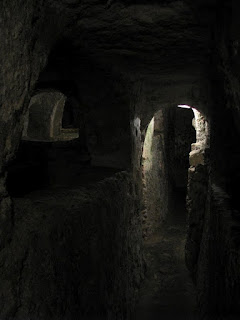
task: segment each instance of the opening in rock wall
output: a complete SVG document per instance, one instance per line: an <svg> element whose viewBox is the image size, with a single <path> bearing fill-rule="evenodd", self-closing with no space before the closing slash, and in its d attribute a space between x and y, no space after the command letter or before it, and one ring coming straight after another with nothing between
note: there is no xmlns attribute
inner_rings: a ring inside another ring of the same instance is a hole
<svg viewBox="0 0 240 320"><path fill-rule="evenodd" d="M62 127L65 128L73 128L74 126L74 116L72 107L71 102L67 99L65 104L64 109L62 121Z"/></svg>
<svg viewBox="0 0 240 320"><path fill-rule="evenodd" d="M173 146L174 149L171 154L174 160L172 171L173 177L171 180L173 183L173 189L183 190L181 191L186 194L188 176L189 160L189 155L191 148L192 143L196 142L195 117L194 113L192 108L186 106L178 105L178 108L175 109L174 129Z"/></svg>
<svg viewBox="0 0 240 320"><path fill-rule="evenodd" d="M176 192L181 193L185 199L186 194L188 170L189 164L189 154L191 150L191 144L196 141L196 132L194 128L194 114L190 107L180 108L163 109L155 113L146 130L145 138L143 147L142 162L143 191L144 207L143 217L144 229L144 236L155 232L155 231L165 219L173 201L170 201L171 193Z"/></svg>
<svg viewBox="0 0 240 320"><path fill-rule="evenodd" d="M146 131L143 149L142 164L144 208L143 215L143 228L148 266L148 275L141 292L141 297L137 311L137 319L151 319L157 316L163 316L170 319L181 318L196 318L196 296L195 289L185 264L185 246L187 230L186 219L186 196L187 190L189 161L191 168L203 161L201 148L207 141L205 118L196 110L188 106L179 105L179 108L164 108L156 113L150 122Z"/></svg>
<svg viewBox="0 0 240 320"><path fill-rule="evenodd" d="M62 123L64 120L64 109L66 96L60 92L52 89L38 91L31 99L28 110L25 116L23 135L15 160L8 166L8 174L7 185L10 195L15 196L20 196L33 190L39 189L49 186L70 183L79 172L80 168L90 163L90 158L79 137L79 129L71 127L63 128Z"/></svg>
<svg viewBox="0 0 240 320"><path fill-rule="evenodd" d="M48 318L54 314L56 318L91 318L115 318L115 314L128 314L135 298L134 290L140 280L136 279L134 272L139 268L134 262L141 260L141 251L138 243L140 231L131 177L127 172L115 173L125 167L130 157L130 131L128 105L122 97L122 88L118 81L113 82L110 75L107 83L99 70L98 79L88 72L78 72L75 76L79 81L78 95L71 95L67 89L63 89L49 81L50 77L47 70L44 86L41 76L42 87L34 94L41 100L36 99L32 102L26 122L26 129L15 159L7 168L8 174L7 187L12 198L16 223L11 250L18 258L10 258L14 277L17 263L22 274L20 297L16 297L16 306L19 299L25 302L23 308L13 311L16 318L23 318L24 311L30 306L28 315L37 318L41 317ZM67 139L63 134L72 130L72 126L79 129L79 138ZM101 159L94 159L100 167L92 166L92 155L100 155ZM72 83L62 81L58 72L55 84ZM63 111L65 97L68 98L65 111ZM21 267L24 260L24 272ZM82 90L84 84L88 89Z"/></svg>
<svg viewBox="0 0 240 320"><path fill-rule="evenodd" d="M49 89L48 91L41 91L34 95L31 100L29 105L28 110L25 116L24 127L22 139L26 141L64 141L71 140L79 138L79 129L76 123L76 127L74 127L74 117L71 104L69 103L69 99L59 91ZM65 127L62 126L64 122Z"/></svg>
<svg viewBox="0 0 240 320"><path fill-rule="evenodd" d="M25 118L25 123L22 140L14 160L8 165L8 177L7 184L9 193L13 196L21 196L33 190L57 186L69 186L87 184L124 169L130 164L130 146L129 103L126 102L126 96L122 95L123 85L118 81L113 81L113 76L109 70L100 66L84 51L63 40L56 45L49 57L47 66L40 75Z"/></svg>

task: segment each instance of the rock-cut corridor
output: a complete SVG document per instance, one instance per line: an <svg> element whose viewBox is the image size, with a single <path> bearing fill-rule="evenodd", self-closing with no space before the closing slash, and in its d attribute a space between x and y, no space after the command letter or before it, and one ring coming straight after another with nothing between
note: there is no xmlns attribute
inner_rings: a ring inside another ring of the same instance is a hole
<svg viewBox="0 0 240 320"><path fill-rule="evenodd" d="M240 313L240 214L239 189L240 173L240 22L240 0L1 0L0 13L0 70L0 320L133 320L171 320L221 320L238 320ZM178 187L187 189L187 195L174 194ZM184 205L187 197L187 214Z"/></svg>
<svg viewBox="0 0 240 320"><path fill-rule="evenodd" d="M135 320L156 320L160 319L167 320L200 320L197 306L196 295L196 291L185 264L186 221L186 211L184 195L180 192L174 194L173 200L174 205L167 219L160 230L151 235L145 243L145 256L147 267L146 277L140 292L140 299L137 306Z"/></svg>

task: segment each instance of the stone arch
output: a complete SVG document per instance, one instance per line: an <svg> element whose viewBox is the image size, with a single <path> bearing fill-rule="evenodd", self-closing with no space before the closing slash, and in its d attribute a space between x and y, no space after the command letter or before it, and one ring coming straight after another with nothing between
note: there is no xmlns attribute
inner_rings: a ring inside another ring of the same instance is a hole
<svg viewBox="0 0 240 320"><path fill-rule="evenodd" d="M46 141L70 140L78 137L78 129L74 128L68 129L62 129L62 122L64 107L67 97L62 93L58 91L52 90L50 91L43 91L38 93L32 97L29 106L25 119L24 125L23 136L23 140Z"/></svg>
<svg viewBox="0 0 240 320"><path fill-rule="evenodd" d="M152 118L146 127L142 129L143 142L141 166L142 172L142 190L143 196L142 211L143 231L144 237L148 237L152 233L156 232L161 226L171 208L171 204L174 190L181 189L186 195L188 182L191 177L191 173L195 167L199 165L204 166L206 162L206 151L208 147L209 130L207 121L203 114L202 114L194 108L188 107L192 114L192 118L188 116L189 123L188 128L195 127L195 135L193 129L191 135L188 139L188 150L184 147L181 153L185 152L186 156L185 167L179 171L179 167L183 164L178 161L181 157L177 152L175 160L175 147L181 148L181 144L177 145L178 140L177 133L175 133L173 128L176 124L175 117L179 113L180 109L175 107L165 107L154 113ZM185 172L183 177L182 171Z"/></svg>

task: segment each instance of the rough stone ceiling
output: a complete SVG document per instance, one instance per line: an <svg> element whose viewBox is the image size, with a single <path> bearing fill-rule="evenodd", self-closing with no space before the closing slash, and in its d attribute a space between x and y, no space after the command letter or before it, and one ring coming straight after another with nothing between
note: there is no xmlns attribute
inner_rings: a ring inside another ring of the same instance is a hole
<svg viewBox="0 0 240 320"><path fill-rule="evenodd" d="M109 1L93 1L64 0L60 1L49 0L53 7L68 16L68 26L65 31L65 37L70 38L75 50L75 56L80 56L83 49L96 60L115 67L122 71L139 76L160 76L168 74L189 74L201 72L208 58L209 28L208 21L200 24L187 1Z"/></svg>

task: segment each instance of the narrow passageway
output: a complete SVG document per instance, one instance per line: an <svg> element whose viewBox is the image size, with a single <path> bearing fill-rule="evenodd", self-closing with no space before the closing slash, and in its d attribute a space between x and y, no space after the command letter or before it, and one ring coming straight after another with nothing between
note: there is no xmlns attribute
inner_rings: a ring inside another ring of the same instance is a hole
<svg viewBox="0 0 240 320"><path fill-rule="evenodd" d="M193 320L198 319L196 304L196 292L185 264L184 252L186 233L186 217L185 194L181 189L174 192L172 199L172 207L166 220L159 231L152 235L145 243L145 257L147 265L147 271L145 280L140 292L140 299L136 311L136 320L175 319Z"/></svg>

